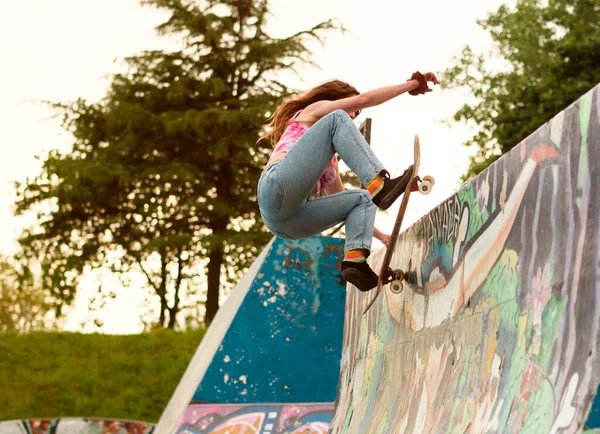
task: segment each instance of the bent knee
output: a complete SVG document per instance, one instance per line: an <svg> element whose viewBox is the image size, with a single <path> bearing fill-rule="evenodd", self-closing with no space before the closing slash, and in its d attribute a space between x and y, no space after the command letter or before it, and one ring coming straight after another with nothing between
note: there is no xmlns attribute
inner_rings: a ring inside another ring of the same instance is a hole
<svg viewBox="0 0 600 434"><path fill-rule="evenodd" d="M330 113L335 117L339 119L350 120L351 120L350 116L345 110L341 109L337 109Z"/></svg>
<svg viewBox="0 0 600 434"><path fill-rule="evenodd" d="M356 190L352 190L357 196L360 203L365 205L369 207L376 207L375 203L372 201L372 197L370 193L367 190L363 189L358 189Z"/></svg>
<svg viewBox="0 0 600 434"><path fill-rule="evenodd" d="M324 116L322 119L326 119L334 123L342 121L346 121L348 120L352 121L349 114L344 110L342 109L337 109L333 111Z"/></svg>

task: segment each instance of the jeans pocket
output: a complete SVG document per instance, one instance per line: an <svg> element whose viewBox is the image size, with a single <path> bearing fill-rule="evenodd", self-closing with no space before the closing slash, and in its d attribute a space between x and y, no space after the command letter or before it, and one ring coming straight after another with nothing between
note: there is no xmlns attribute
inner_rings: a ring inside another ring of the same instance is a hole
<svg viewBox="0 0 600 434"><path fill-rule="evenodd" d="M260 179L258 185L257 199L260 210L265 214L269 216L280 211L284 197L283 189L280 184L276 179L272 179L268 174L263 174Z"/></svg>

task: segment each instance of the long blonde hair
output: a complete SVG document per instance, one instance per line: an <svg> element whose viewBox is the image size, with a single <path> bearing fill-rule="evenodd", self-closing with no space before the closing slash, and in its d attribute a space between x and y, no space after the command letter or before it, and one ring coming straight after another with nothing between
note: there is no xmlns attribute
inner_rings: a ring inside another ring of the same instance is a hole
<svg viewBox="0 0 600 434"><path fill-rule="evenodd" d="M304 93L283 102L274 112L266 126L268 131L260 137L259 140L268 139L273 146L277 144L287 126L289 119L297 112L318 101L325 100L333 101L360 94L355 88L346 82L334 79L321 84Z"/></svg>

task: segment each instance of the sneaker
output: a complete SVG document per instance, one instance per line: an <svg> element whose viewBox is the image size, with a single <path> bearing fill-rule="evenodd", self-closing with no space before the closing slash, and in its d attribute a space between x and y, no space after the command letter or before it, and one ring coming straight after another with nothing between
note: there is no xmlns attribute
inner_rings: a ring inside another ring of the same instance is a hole
<svg viewBox="0 0 600 434"><path fill-rule="evenodd" d="M369 266L367 262L358 263L349 261L343 261L341 266L342 270L342 276L345 281L357 287L360 291L365 292L377 287L378 281L378 277Z"/></svg>
<svg viewBox="0 0 600 434"><path fill-rule="evenodd" d="M373 197L372 201L382 210L387 210L398 198L406 189L412 175L413 165L410 165L401 176L391 179L389 173L385 169L382 173L384 180L384 184L381 190Z"/></svg>

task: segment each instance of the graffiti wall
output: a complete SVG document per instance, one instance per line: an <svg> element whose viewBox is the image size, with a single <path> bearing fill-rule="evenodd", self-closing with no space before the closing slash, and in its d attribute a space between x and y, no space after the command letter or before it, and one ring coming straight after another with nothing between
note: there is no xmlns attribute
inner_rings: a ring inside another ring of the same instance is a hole
<svg viewBox="0 0 600 434"><path fill-rule="evenodd" d="M367 315L361 315L372 293L363 294L349 286L338 400L332 427L333 433L493 433L500 432L537 433L580 432L594 427L600 374L600 144L600 95L597 87L564 111L401 235L391 265L409 272L402 292L395 294L387 287ZM378 271L384 251L370 257L373 268ZM412 195L411 202L420 200L418 195Z"/></svg>
<svg viewBox="0 0 600 434"><path fill-rule="evenodd" d="M196 404L189 406L175 433L181 434L327 434L334 409L333 403L309 404L259 405L230 405ZM19 421L0 422L0 434L151 434L156 432L155 425L144 422L85 418L58 418L54 419L35 419Z"/></svg>
<svg viewBox="0 0 600 434"><path fill-rule="evenodd" d="M333 403L327 404L249 405L190 405L176 433L197 434L327 434L333 412Z"/></svg>
<svg viewBox="0 0 600 434"><path fill-rule="evenodd" d="M55 419L32 419L20 421L16 421L0 422L0 434L148 434L152 433L155 425L144 422L103 419L85 418L57 418Z"/></svg>

